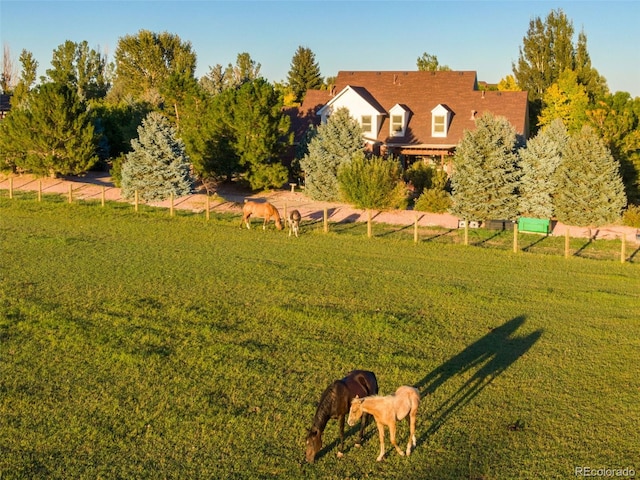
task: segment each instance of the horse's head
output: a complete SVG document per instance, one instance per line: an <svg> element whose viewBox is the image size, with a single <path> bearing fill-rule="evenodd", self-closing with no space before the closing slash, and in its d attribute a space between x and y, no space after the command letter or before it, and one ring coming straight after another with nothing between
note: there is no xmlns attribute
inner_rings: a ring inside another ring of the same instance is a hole
<svg viewBox="0 0 640 480"><path fill-rule="evenodd" d="M362 408L362 404L365 398L360 398L356 396L351 403L349 414L347 422L349 426L353 426L362 416L363 412Z"/></svg>
<svg viewBox="0 0 640 480"><path fill-rule="evenodd" d="M276 214L275 219L275 223L276 227L278 230L282 230L283 228L283 226L280 218L279 215Z"/></svg>
<svg viewBox="0 0 640 480"><path fill-rule="evenodd" d="M312 427L308 432L306 440L306 454L305 454L307 462L314 463L316 454L321 450L322 446L322 432L315 427Z"/></svg>

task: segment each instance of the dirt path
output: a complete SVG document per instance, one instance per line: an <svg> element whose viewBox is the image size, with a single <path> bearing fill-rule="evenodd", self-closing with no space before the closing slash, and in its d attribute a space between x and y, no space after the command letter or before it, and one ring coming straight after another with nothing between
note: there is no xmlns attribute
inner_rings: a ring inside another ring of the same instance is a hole
<svg viewBox="0 0 640 480"><path fill-rule="evenodd" d="M330 222L367 222L367 210L356 209L348 205L340 203L314 201L305 196L299 189L289 190L276 190L255 195L230 186L222 185L210 199L209 205L210 211L241 214L242 205L245 199L260 199L269 201L284 214L284 210L299 209L303 220L322 221L325 208ZM110 176L104 172L91 172L82 176L54 178L39 178L29 175L0 176L0 190L14 190L37 191L41 189L42 193L68 195L70 187L73 199L84 200L101 200L102 196L108 201L130 202L122 198L120 189L114 186ZM419 227L440 227L450 229L458 229L458 218L448 214L435 214L405 210L384 211L372 211L372 222L404 226L413 225L417 218ZM551 235L564 236L568 228L570 237L605 239L621 238L623 234L626 241L635 244L640 244L640 229L615 225L592 229L566 225L556 222ZM174 208L196 212L203 212L207 205L207 194L202 188L193 194L174 199ZM151 202L151 206L170 208L170 199L162 202Z"/></svg>

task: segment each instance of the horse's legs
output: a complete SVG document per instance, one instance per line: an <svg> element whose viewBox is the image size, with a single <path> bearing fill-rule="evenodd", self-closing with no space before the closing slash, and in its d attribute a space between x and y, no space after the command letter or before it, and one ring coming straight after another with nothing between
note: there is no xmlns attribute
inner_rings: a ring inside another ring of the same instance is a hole
<svg viewBox="0 0 640 480"><path fill-rule="evenodd" d="M359 438L357 443L355 445L356 447L360 447L363 442L363 433L367 423L368 419L368 415L367 413L363 413L360 424Z"/></svg>
<svg viewBox="0 0 640 480"><path fill-rule="evenodd" d="M398 447L396 440L396 424L395 419L388 424L390 435L390 439L392 444L395 448L399 455L404 456L404 452Z"/></svg>
<svg viewBox="0 0 640 480"><path fill-rule="evenodd" d="M409 417L410 427L410 435L409 442L407 446L407 455L411 454L410 453L411 447L411 442L414 448L416 445L415 426L418 407L417 401L416 404L412 406Z"/></svg>
<svg viewBox="0 0 640 480"><path fill-rule="evenodd" d="M383 458L385 453L384 436L384 425L383 423L376 420L376 424L378 429L379 434L380 446L380 453L378 457L377 456L377 461L381 461Z"/></svg>
<svg viewBox="0 0 640 480"><path fill-rule="evenodd" d="M416 446L415 428L416 414L416 410L412 409L409 416L408 420L410 424L410 433L408 442L406 450L406 455L409 456L411 452L411 445Z"/></svg>
<svg viewBox="0 0 640 480"><path fill-rule="evenodd" d="M340 458L343 456L344 444L344 433L345 415L341 415L339 418L339 429L340 441L339 450L337 454L338 458Z"/></svg>
<svg viewBox="0 0 640 480"><path fill-rule="evenodd" d="M241 220L241 226L240 224L241 229L244 223L246 225L249 230L250 228L250 219L249 221L250 214L244 214Z"/></svg>

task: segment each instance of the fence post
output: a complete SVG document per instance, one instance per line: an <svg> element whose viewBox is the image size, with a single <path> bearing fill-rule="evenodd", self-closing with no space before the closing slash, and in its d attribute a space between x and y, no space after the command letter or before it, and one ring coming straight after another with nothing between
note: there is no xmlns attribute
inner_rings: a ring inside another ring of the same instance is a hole
<svg viewBox="0 0 640 480"><path fill-rule="evenodd" d="M138 212L139 199L139 195L138 190L135 190L134 197L134 211L137 212Z"/></svg>
<svg viewBox="0 0 640 480"><path fill-rule="evenodd" d="M414 243L418 243L418 215L416 214L414 214Z"/></svg>
<svg viewBox="0 0 640 480"><path fill-rule="evenodd" d="M38 202L41 202L42 200L42 181L43 180L39 179L38 186Z"/></svg>
<svg viewBox="0 0 640 480"><path fill-rule="evenodd" d="M372 228L371 213L371 209L367 209L367 234L368 238L371 238L372 236Z"/></svg>
<svg viewBox="0 0 640 480"><path fill-rule="evenodd" d="M565 234L565 258L569 258L570 248L569 250L570 242L569 229L570 228L566 227Z"/></svg>
<svg viewBox="0 0 640 480"><path fill-rule="evenodd" d="M9 177L9 199L13 199L13 177Z"/></svg>
<svg viewBox="0 0 640 480"><path fill-rule="evenodd" d="M325 207L323 211L323 229L324 233L328 233L328 211L326 207Z"/></svg>
<svg viewBox="0 0 640 480"><path fill-rule="evenodd" d="M68 192L68 203L72 203L73 199L72 192L72 185L70 182Z"/></svg>
<svg viewBox="0 0 640 480"><path fill-rule="evenodd" d="M626 236L623 231L621 241L621 263L625 263L626 259Z"/></svg>
<svg viewBox="0 0 640 480"><path fill-rule="evenodd" d="M210 197L208 193L206 195L206 220L209 221L210 217Z"/></svg>
<svg viewBox="0 0 640 480"><path fill-rule="evenodd" d="M469 242L469 221L470 220L466 219L463 221L465 222L464 231L464 245L467 246L468 246Z"/></svg>
<svg viewBox="0 0 640 480"><path fill-rule="evenodd" d="M105 205L105 188L106 187L102 186L101 191L101 206L104 207Z"/></svg>
<svg viewBox="0 0 640 480"><path fill-rule="evenodd" d="M516 253L518 252L518 224L516 221L513 225L514 236L513 241L513 252Z"/></svg>
<svg viewBox="0 0 640 480"><path fill-rule="evenodd" d="M174 194L175 193L171 192L170 197L170 216L173 217L174 215Z"/></svg>

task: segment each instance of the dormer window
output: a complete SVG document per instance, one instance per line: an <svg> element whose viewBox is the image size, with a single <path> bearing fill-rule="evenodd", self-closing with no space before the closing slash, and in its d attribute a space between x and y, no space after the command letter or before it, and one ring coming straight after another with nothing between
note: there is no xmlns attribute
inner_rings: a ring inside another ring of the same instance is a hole
<svg viewBox="0 0 640 480"><path fill-rule="evenodd" d="M390 136L404 136L406 131L407 126L409 117L409 111L404 107L397 103L395 106L391 108L389 112L390 114Z"/></svg>
<svg viewBox="0 0 640 480"><path fill-rule="evenodd" d="M402 131L403 129L403 116L401 115L393 115L391 118L391 128L392 132L397 133Z"/></svg>
<svg viewBox="0 0 640 480"><path fill-rule="evenodd" d="M370 115L363 115L361 118L361 126L363 133L371 133L372 131L372 116Z"/></svg>
<svg viewBox="0 0 640 480"><path fill-rule="evenodd" d="M440 104L431 111L432 115L432 137L446 137L448 132L448 128L450 121L451 115L451 111L446 107Z"/></svg>

